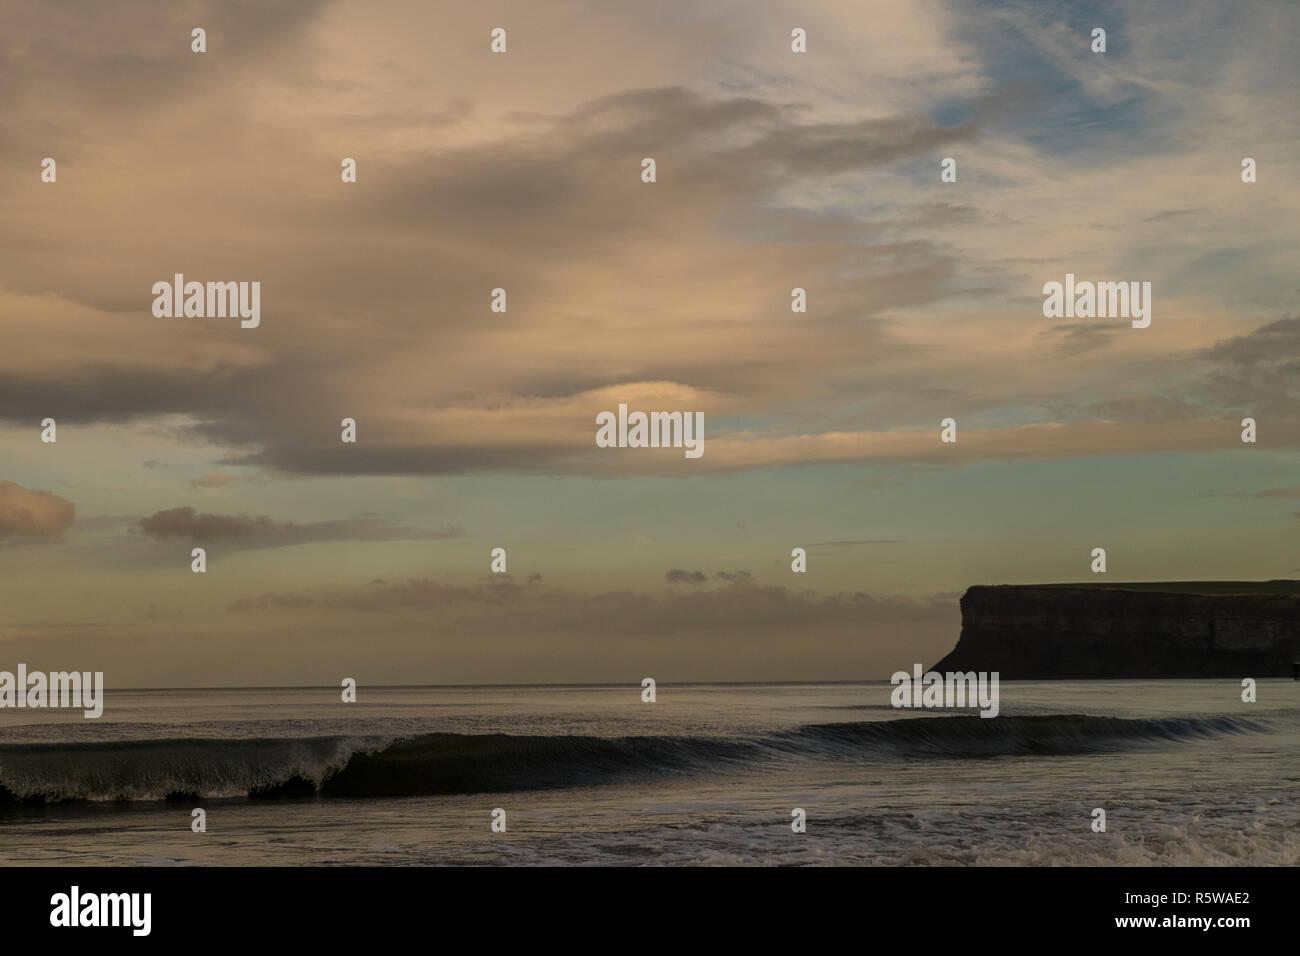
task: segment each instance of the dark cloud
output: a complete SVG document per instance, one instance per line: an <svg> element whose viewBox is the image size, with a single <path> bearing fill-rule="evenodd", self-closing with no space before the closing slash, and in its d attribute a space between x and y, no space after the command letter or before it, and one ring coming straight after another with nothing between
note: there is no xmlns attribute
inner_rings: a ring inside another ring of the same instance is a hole
<svg viewBox="0 0 1300 956"><path fill-rule="evenodd" d="M1300 318L1288 317L1264 325L1246 334L1223 341L1204 351L1200 357L1216 362L1219 367L1211 373L1201 390L1206 401L1223 408L1233 409L1261 421L1261 432L1300 416Z"/></svg>
<svg viewBox="0 0 1300 956"><path fill-rule="evenodd" d="M670 583L677 583L700 584L707 581L707 575L699 571L690 572L682 569L671 569L665 573L665 580Z"/></svg>
<svg viewBox="0 0 1300 956"><path fill-rule="evenodd" d="M1111 398L1089 403L1045 402L1054 420L1073 423L1112 422L1136 425L1161 424L1170 432L1179 428L1200 429L1236 437L1242 417L1254 417L1260 426L1258 446L1274 448L1295 447L1300 438L1296 422L1300 417L1300 319L1289 317L1265 323L1250 331L1177 358L1192 373L1169 392ZM1065 337L1064 347L1070 355L1108 342L1112 334L1127 330L1127 325L1094 325L1080 323L1052 328L1043 335ZM1204 438L1196 437L1185 448L1208 447Z"/></svg>
<svg viewBox="0 0 1300 956"><path fill-rule="evenodd" d="M267 537L275 534L288 526L278 525L265 516L255 518L209 514L198 514L192 507L181 507L157 512L151 516L140 520L139 527L145 534L156 539L176 537L198 540L214 540Z"/></svg>
<svg viewBox="0 0 1300 956"><path fill-rule="evenodd" d="M451 524L434 531L408 527L377 518L355 518L299 524L276 522L266 516L254 517L196 513L192 507L179 507L158 512L139 521L139 530L153 539L181 538L194 542L223 541L247 548L268 548L329 541L378 541L439 539L465 536L464 530Z"/></svg>
<svg viewBox="0 0 1300 956"><path fill-rule="evenodd" d="M1236 366L1248 367L1264 364L1270 365L1283 364L1291 367L1292 372L1300 361L1300 318L1287 317L1259 327L1244 335L1234 337L1216 344L1202 352L1207 357L1223 361Z"/></svg>
<svg viewBox="0 0 1300 956"><path fill-rule="evenodd" d="M740 570L735 572L720 571L715 574L715 579L726 581L748 581L752 576L749 571Z"/></svg>

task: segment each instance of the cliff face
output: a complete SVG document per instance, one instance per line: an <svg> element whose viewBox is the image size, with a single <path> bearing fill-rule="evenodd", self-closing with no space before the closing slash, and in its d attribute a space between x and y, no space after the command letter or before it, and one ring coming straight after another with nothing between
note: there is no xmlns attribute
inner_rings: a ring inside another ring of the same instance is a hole
<svg viewBox="0 0 1300 956"><path fill-rule="evenodd" d="M1293 661L1300 660L1300 581L1262 582L1184 582L1161 584L1002 586L971 586L961 600L962 630L957 647L931 669L942 671L998 671L1004 680L1027 679L1245 677L1291 677Z"/></svg>

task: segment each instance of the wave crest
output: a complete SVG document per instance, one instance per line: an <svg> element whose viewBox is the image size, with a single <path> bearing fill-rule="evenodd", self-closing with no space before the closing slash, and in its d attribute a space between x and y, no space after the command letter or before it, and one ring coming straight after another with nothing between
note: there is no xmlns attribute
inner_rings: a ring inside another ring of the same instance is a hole
<svg viewBox="0 0 1300 956"><path fill-rule="evenodd" d="M647 736L607 738L571 735L540 736L429 734L401 739L375 736L256 739L169 739L106 743L0 744L0 804L36 801L144 801L186 798L327 796L366 797L498 792L596 784L626 776L672 773L712 773L763 761L798 759L921 759L1100 753L1266 729L1253 722L1232 716L1138 719L1076 715L982 717L950 714L883 721L818 724L746 738Z"/></svg>

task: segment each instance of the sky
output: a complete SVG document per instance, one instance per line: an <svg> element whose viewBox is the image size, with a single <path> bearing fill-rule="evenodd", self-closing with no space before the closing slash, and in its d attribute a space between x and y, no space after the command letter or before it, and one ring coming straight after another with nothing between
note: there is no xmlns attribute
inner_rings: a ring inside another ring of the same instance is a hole
<svg viewBox="0 0 1300 956"><path fill-rule="evenodd" d="M1300 6L1264 2L1014 3L485 2L478 4L336 0L83 3L7 0L0 17L0 668L103 670L108 687L425 683L879 679L946 654L960 634L959 596L969 585L1093 580L1091 549L1104 546L1111 581L1300 578L1300 282L1295 269L1300 243ZM1152 283L1152 321L1044 318L1042 288L1065 278ZM596 415L618 407L703 413L705 452L596 446ZM179 273L194 281L260 281L262 321L154 316L152 285ZM1242 443L1242 418L1256 419L1258 441ZM492 549L506 549L507 572L490 571ZM807 312L791 311L791 289L806 289ZM341 442L341 419L356 420L357 442ZM191 571L191 548L206 549L207 571ZM356 159L356 183L341 181L342 158ZM489 49L495 27L507 30L506 53ZM791 51L792 29L806 30L807 53ZM806 549L807 572L792 571L791 549ZM507 290L507 311L491 311L492 289ZM1242 182L1242 158L1256 160L1257 182ZM206 53L191 51L193 28L206 30ZM57 181L42 182L43 158L56 159Z"/></svg>

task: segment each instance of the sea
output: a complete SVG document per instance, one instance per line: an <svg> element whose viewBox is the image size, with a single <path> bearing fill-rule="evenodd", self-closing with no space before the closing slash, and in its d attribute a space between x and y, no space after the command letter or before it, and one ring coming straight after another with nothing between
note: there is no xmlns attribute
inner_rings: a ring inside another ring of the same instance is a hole
<svg viewBox="0 0 1300 956"><path fill-rule="evenodd" d="M67 710L0 710L0 863L7 865L176 866L496 865L1157 866L1297 865L1300 861L1300 681L1259 679L1254 702L1244 702L1238 680L1001 682L999 713L894 708L889 682L797 684L658 684L654 702L643 701L641 685L359 687L356 702L344 703L340 688L174 689L111 692L98 720Z"/></svg>

